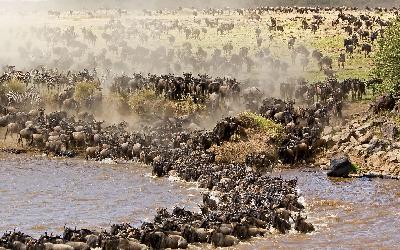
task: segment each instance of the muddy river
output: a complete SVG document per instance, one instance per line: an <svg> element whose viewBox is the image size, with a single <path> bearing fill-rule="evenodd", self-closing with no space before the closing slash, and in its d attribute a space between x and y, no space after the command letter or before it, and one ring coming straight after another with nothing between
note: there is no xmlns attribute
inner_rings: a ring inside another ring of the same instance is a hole
<svg viewBox="0 0 400 250"><path fill-rule="evenodd" d="M362 249L400 249L400 182L396 180L372 179L363 178L355 179L328 179L323 172L312 170L302 170L300 171L285 171L281 173L274 173L285 178L298 178L298 186L305 199L308 212L308 219L316 226L316 231L307 235L295 233L290 233L286 235L274 235L241 244L234 249Z"/></svg>
<svg viewBox="0 0 400 250"><path fill-rule="evenodd" d="M87 162L79 160L52 160L41 157L15 156L3 155L0 160L0 231L16 228L36 236L45 231L61 232L64 225L93 228L107 228L113 223L127 222L138 225L144 220L153 218L157 207L165 207L171 209L176 205L197 210L201 201L199 192L194 185L170 180L166 178L155 179L150 176L149 168L133 164L114 164ZM395 180L375 179L349 179L343 180L327 179L323 172L310 169L287 170L273 174L288 178L298 178L298 187L304 198L308 213L308 219L316 226L316 232L305 235L292 232L286 235L272 235L240 244L233 249L312 249L321 248L348 249L352 248L367 249L400 249L400 182ZM210 248L205 246L194 246L199 249Z"/></svg>
<svg viewBox="0 0 400 250"><path fill-rule="evenodd" d="M64 225L81 228L108 228L114 223L120 223L127 222L138 225L143 221L152 219L158 207L163 207L170 209L177 205L197 210L201 199L199 192L194 185L181 182L171 181L166 178L156 179L152 178L148 168L134 164L116 164L87 162L80 160L47 159L42 157L12 156L3 156L0 162L0 232L15 228L36 236L44 231L55 232L62 232Z"/></svg>

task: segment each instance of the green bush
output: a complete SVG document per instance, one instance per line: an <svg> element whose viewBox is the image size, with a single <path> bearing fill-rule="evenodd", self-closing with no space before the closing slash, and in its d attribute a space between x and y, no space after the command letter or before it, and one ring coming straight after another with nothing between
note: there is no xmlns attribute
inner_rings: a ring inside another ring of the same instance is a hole
<svg viewBox="0 0 400 250"><path fill-rule="evenodd" d="M191 97L187 97L183 99L175 102L171 101L168 101L167 104L169 107L170 111L177 115L187 115L200 112L205 110L206 109L205 105L195 103Z"/></svg>
<svg viewBox="0 0 400 250"><path fill-rule="evenodd" d="M146 114L151 112L152 113L156 108L160 106L160 102L161 102L160 98L158 98L155 92L155 90L151 89L142 89L138 90L134 93L128 98L128 103L130 107L135 113L140 114Z"/></svg>
<svg viewBox="0 0 400 250"><path fill-rule="evenodd" d="M259 130L264 133L268 134L275 137L279 137L282 135L283 131L283 127L279 124L271 120L265 118L260 115L255 114L251 112L244 112L239 114L239 119L243 124L245 127L254 129Z"/></svg>
<svg viewBox="0 0 400 250"><path fill-rule="evenodd" d="M351 165L350 172L353 173L358 173L360 171L360 167L356 164L352 163Z"/></svg>
<svg viewBox="0 0 400 250"><path fill-rule="evenodd" d="M128 103L130 107L135 113L143 115L146 114L156 114L179 115L187 115L200 112L206 109L204 105L194 103L193 99L189 97L176 101L167 99L161 96L156 95L155 89L141 89L130 95L128 99Z"/></svg>
<svg viewBox="0 0 400 250"><path fill-rule="evenodd" d="M378 50L375 56L374 60L375 64L375 68L374 72L376 76L384 80L382 86L375 86L379 89L383 91L398 92L400 89L400 21L396 20L385 32L384 38L378 40Z"/></svg>
<svg viewBox="0 0 400 250"><path fill-rule="evenodd" d="M15 78L13 78L4 85L5 89L6 92L11 91L13 91L19 93L24 93L26 90L25 84L21 81Z"/></svg>
<svg viewBox="0 0 400 250"><path fill-rule="evenodd" d="M76 84L75 88L74 99L81 102L88 98L90 96L94 94L98 89L97 84L93 82L80 82Z"/></svg>

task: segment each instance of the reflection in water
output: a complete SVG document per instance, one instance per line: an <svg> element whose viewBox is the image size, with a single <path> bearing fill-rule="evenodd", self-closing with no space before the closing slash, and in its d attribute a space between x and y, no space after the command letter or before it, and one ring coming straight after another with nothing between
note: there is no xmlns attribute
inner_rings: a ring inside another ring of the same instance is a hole
<svg viewBox="0 0 400 250"><path fill-rule="evenodd" d="M0 160L0 232L16 228L36 236L44 231L61 232L64 225L82 227L109 228L110 224L126 222L137 225L146 219L152 219L158 207L165 207L171 210L175 205L184 206L189 209L197 210L201 197L198 190L194 189L193 185L177 182L172 182L165 178L155 179L150 176L149 168L144 167L133 164L117 164L113 165L75 160L53 160L24 156L8 156Z"/></svg>

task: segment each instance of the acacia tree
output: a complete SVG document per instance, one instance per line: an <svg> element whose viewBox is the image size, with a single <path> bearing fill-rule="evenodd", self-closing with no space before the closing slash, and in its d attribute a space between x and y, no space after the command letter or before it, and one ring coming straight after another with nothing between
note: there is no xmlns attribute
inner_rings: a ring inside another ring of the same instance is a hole
<svg viewBox="0 0 400 250"><path fill-rule="evenodd" d="M374 58L375 68L374 72L377 77L382 79L383 81L381 88L386 91L395 92L399 92L400 88L400 20L397 20L386 30L383 38L378 41L378 50Z"/></svg>

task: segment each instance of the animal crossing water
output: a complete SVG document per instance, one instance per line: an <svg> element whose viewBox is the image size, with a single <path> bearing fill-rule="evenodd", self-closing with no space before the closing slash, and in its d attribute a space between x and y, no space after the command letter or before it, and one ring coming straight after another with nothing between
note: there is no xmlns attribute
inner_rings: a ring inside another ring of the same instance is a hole
<svg viewBox="0 0 400 250"><path fill-rule="evenodd" d="M304 197L309 212L308 219L316 226L316 231L310 234L290 233L286 235L275 235L239 244L236 249L287 249L355 249L359 248L368 249L398 249L400 245L400 236L397 229L400 225L400 188L397 180L371 179L328 179L323 172L314 169L310 171L287 171L277 174L287 178L298 178L298 186Z"/></svg>
<svg viewBox="0 0 400 250"><path fill-rule="evenodd" d="M51 160L39 157L9 156L0 159L0 231L16 229L35 236L46 232L61 233L64 225L80 228L102 228L109 229L111 224L127 222L138 225L147 219L152 219L155 214L157 208L162 207L172 210L175 205L191 209L196 209L201 197L193 185L170 181L166 178L153 179L148 168L132 164L123 164L117 165L89 162L78 160Z"/></svg>
<svg viewBox="0 0 400 250"><path fill-rule="evenodd" d="M0 211L0 230L9 230L15 228L33 235L38 235L46 231L50 232L61 233L64 225L91 228L109 228L110 224L126 222L138 225L147 219L151 219L157 208L164 207L171 209L177 205L196 210L201 198L200 192L194 185L175 181L165 178L153 179L147 167L131 164L112 164L88 162L80 160L67 161L59 159L52 160L41 157L17 157L6 155L0 161L0 203L2 207ZM302 194L308 210L308 219L317 227L313 234L303 234L292 232L286 235L274 234L241 243L234 248L237 249L292 248L310 249L315 247L328 248L332 247L349 248L365 247L370 248L380 247L387 248L399 248L400 237L397 230L400 226L400 188L395 180L377 179L348 179L342 180L328 179L322 171L314 170L293 171L287 170L273 174L287 178L297 178L299 190ZM191 248L202 248L210 246L200 245Z"/></svg>

